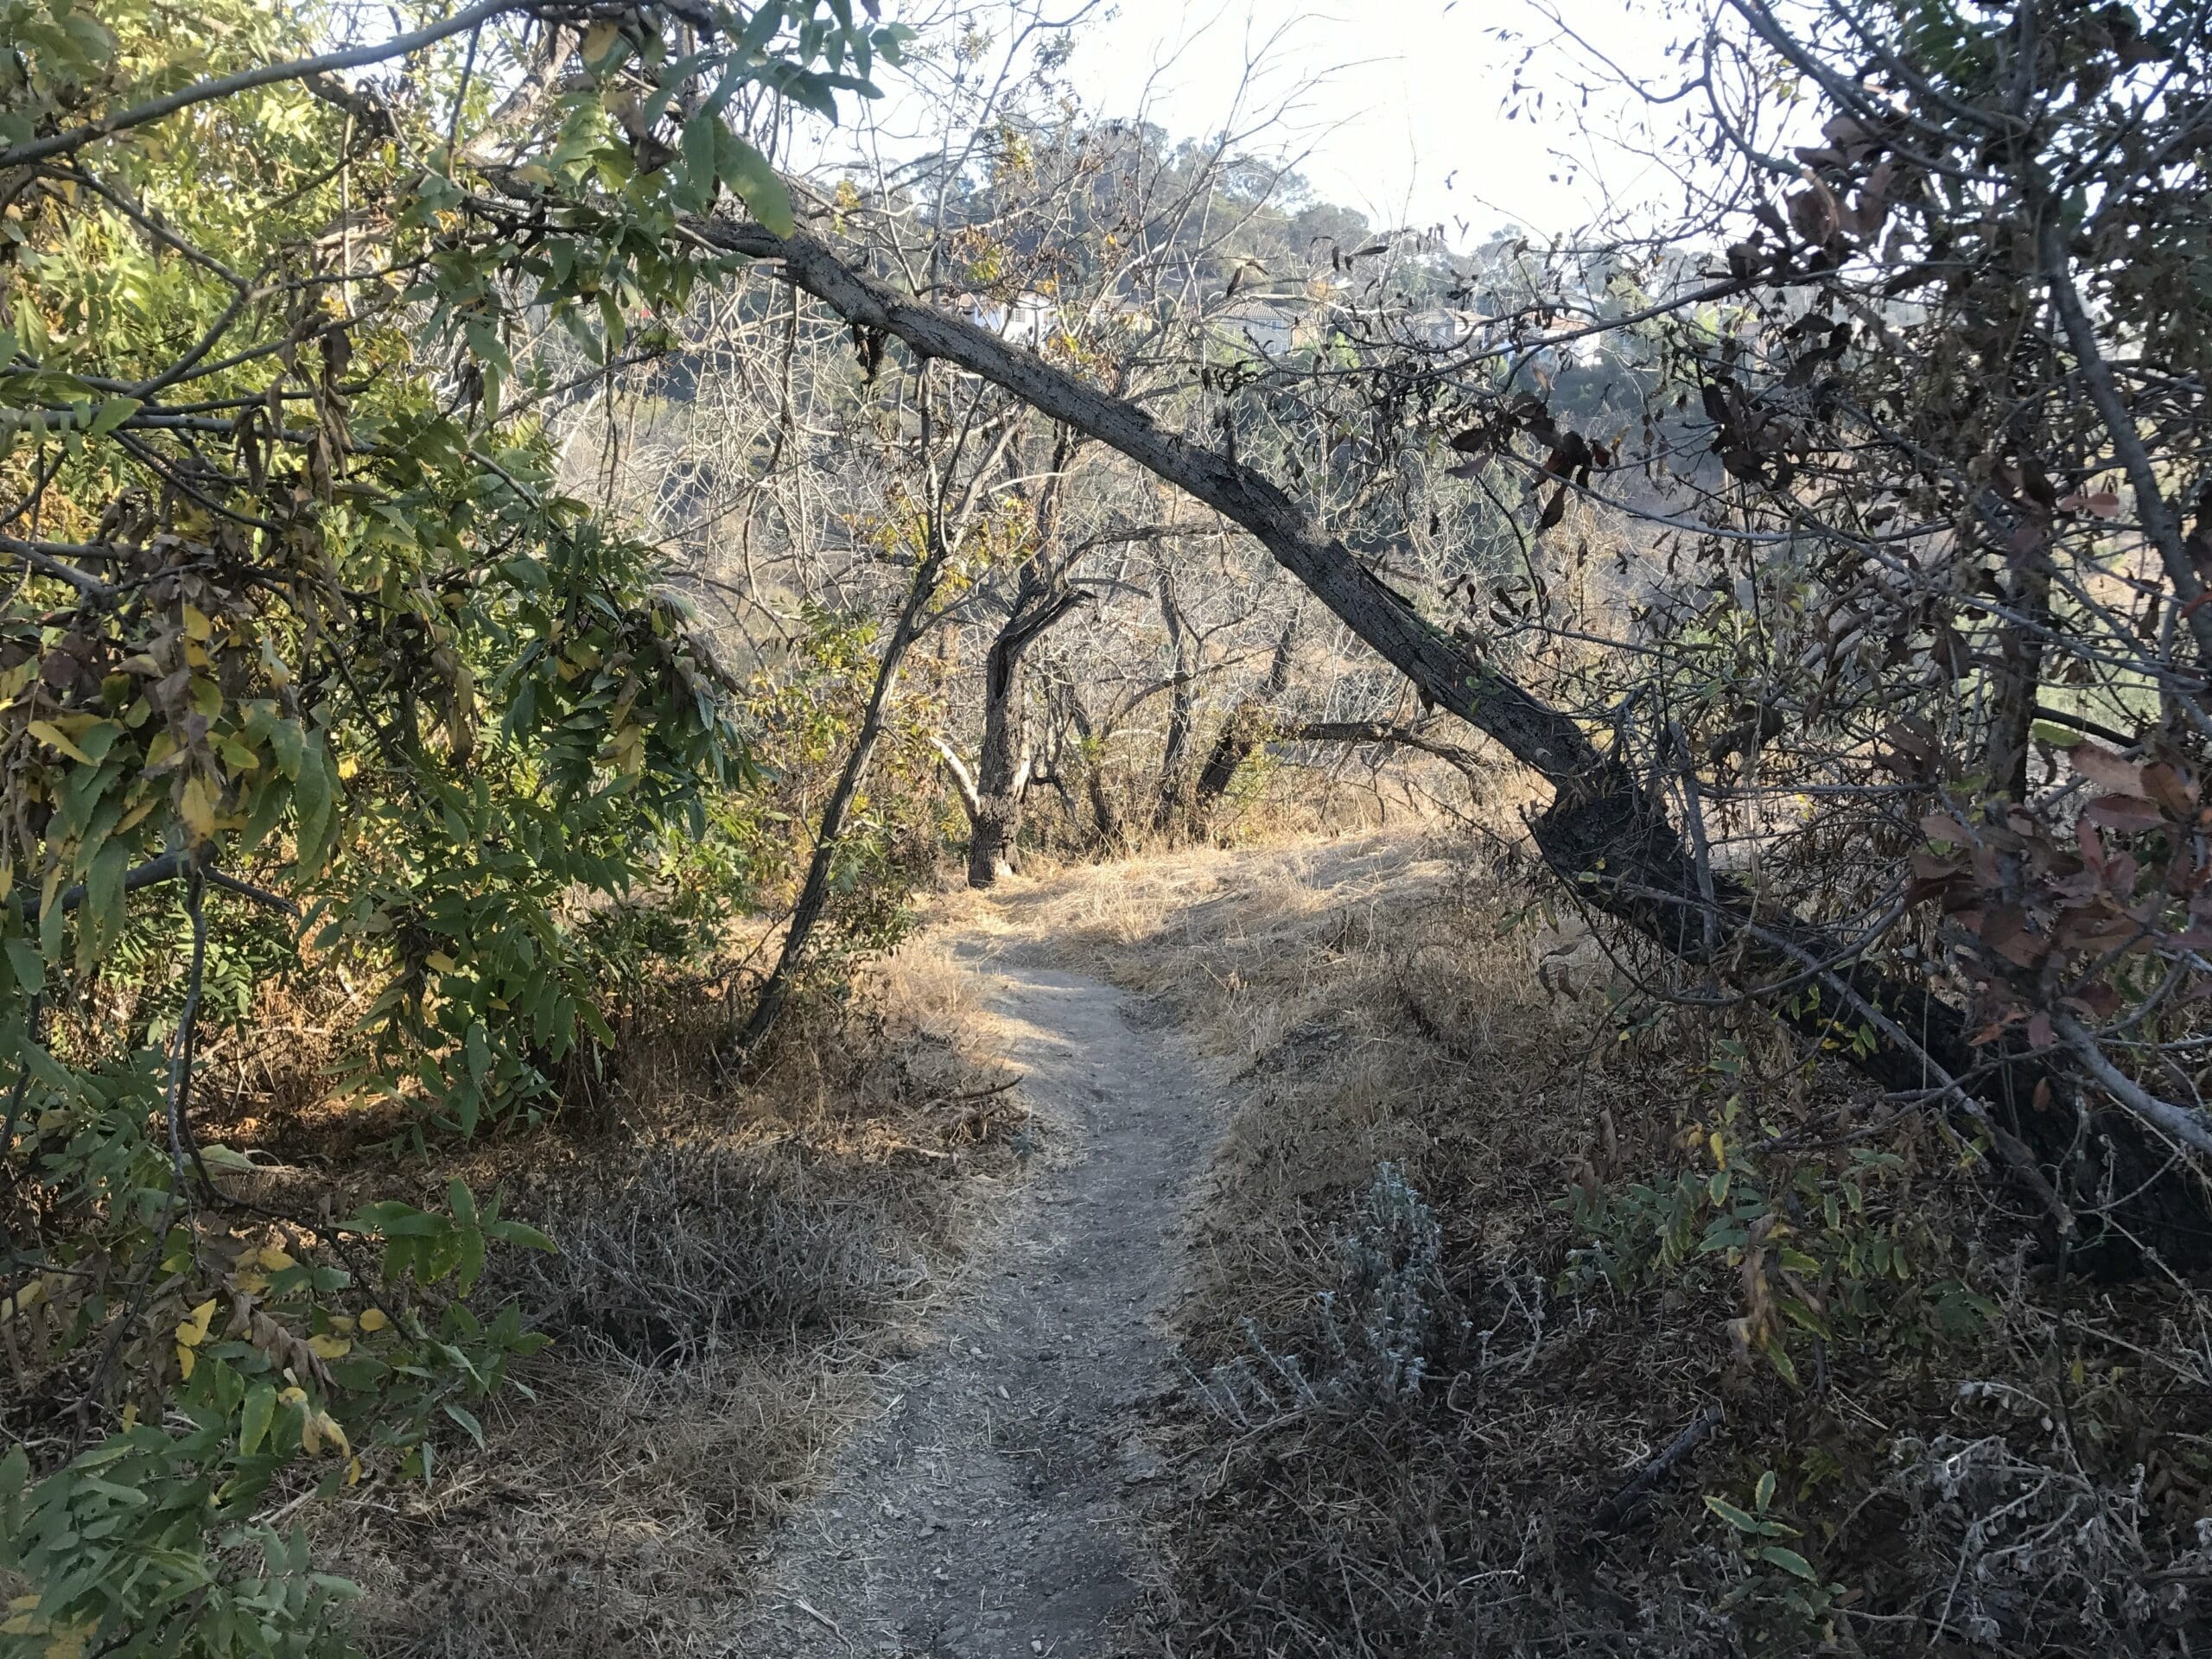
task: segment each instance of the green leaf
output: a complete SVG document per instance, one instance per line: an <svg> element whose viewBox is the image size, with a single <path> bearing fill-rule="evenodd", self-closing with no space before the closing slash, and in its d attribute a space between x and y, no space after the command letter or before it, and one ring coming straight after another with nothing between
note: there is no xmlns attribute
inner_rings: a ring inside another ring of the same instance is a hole
<svg viewBox="0 0 2212 1659"><path fill-rule="evenodd" d="M726 130L716 115L703 111L693 116L683 126L680 140L683 175L677 189L678 201L693 212L703 212L714 203L717 183L718 133Z"/></svg>
<svg viewBox="0 0 2212 1659"><path fill-rule="evenodd" d="M1738 1530L1755 1535L1764 1535L1764 1523L1754 1516L1724 1499L1707 1495L1702 1499L1707 1508Z"/></svg>
<svg viewBox="0 0 2212 1659"><path fill-rule="evenodd" d="M323 735L318 732L305 746L293 797L298 817L297 842L298 866L302 875L319 872L335 830L334 781Z"/></svg>
<svg viewBox="0 0 2212 1659"><path fill-rule="evenodd" d="M1750 1552L1752 1556L1777 1566L1806 1581L1817 1584L1820 1580L1818 1575L1808 1561L1797 1552L1778 1545L1768 1545L1760 1547Z"/></svg>
<svg viewBox="0 0 2212 1659"><path fill-rule="evenodd" d="M264 734L279 767L287 778L298 780L306 751L305 734L299 721L288 716L270 721Z"/></svg>
<svg viewBox="0 0 2212 1659"><path fill-rule="evenodd" d="M741 199L764 226L779 237L791 237L796 231L796 220L791 197L784 181L760 151L726 128L721 128L720 169Z"/></svg>
<svg viewBox="0 0 2212 1659"><path fill-rule="evenodd" d="M127 397L111 397L103 403L95 415L89 429L89 435L95 438L105 436L135 415L143 405L140 400Z"/></svg>
<svg viewBox="0 0 2212 1659"><path fill-rule="evenodd" d="M443 1402L442 1410L471 1437L480 1449L484 1449L486 1443L484 1433L477 1418L465 1408L454 1402Z"/></svg>
<svg viewBox="0 0 2212 1659"><path fill-rule="evenodd" d="M523 1223L513 1221L500 1221L489 1226L485 1230L488 1236L499 1242L545 1252L556 1253L558 1247L552 1237L537 1229Z"/></svg>
<svg viewBox="0 0 2212 1659"><path fill-rule="evenodd" d="M242 1454L251 1456L256 1452L267 1434L274 1419L277 1392L272 1383L260 1382L249 1392L242 1410L239 1435L239 1447Z"/></svg>
<svg viewBox="0 0 2212 1659"><path fill-rule="evenodd" d="M1755 1495L1755 1507L1763 1515L1770 1504L1777 1485L1777 1474L1773 1470L1768 1470L1762 1474L1757 1485Z"/></svg>
<svg viewBox="0 0 2212 1659"><path fill-rule="evenodd" d="M35 944L27 938L11 937L5 943L6 951L18 983L27 995L36 995L43 989L46 966Z"/></svg>
<svg viewBox="0 0 2212 1659"><path fill-rule="evenodd" d="M122 934L125 918L124 884L130 861L130 849L119 841L111 840L100 846L87 876L79 939L79 971L104 957L109 948Z"/></svg>

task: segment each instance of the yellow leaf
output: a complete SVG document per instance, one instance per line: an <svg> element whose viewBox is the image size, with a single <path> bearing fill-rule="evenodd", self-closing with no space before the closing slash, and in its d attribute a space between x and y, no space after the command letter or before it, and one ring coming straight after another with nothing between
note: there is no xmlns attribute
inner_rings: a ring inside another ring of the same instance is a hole
<svg viewBox="0 0 2212 1659"><path fill-rule="evenodd" d="M121 1416L122 1425L126 1431L136 1427L139 1417L139 1408L136 1402L126 1405Z"/></svg>
<svg viewBox="0 0 2212 1659"><path fill-rule="evenodd" d="M195 1350L179 1342L175 1350L182 1379L188 1380L191 1377L196 1361Z"/></svg>
<svg viewBox="0 0 2212 1659"><path fill-rule="evenodd" d="M53 722L46 721L32 721L26 728L31 736L81 763L91 764L91 757Z"/></svg>
<svg viewBox="0 0 2212 1659"><path fill-rule="evenodd" d="M218 1304L216 1299L209 1299L194 1308L187 1320L179 1324L176 1328L176 1339L181 1346L195 1346L206 1340L213 1317Z"/></svg>
<svg viewBox="0 0 2212 1659"><path fill-rule="evenodd" d="M309 1415L302 1428L302 1448L309 1457L318 1454L321 1449L321 1437L319 1432L319 1422L322 1414L315 1413Z"/></svg>
<svg viewBox="0 0 2212 1659"><path fill-rule="evenodd" d="M213 795L203 776L195 772L186 779L181 789L178 804L179 811L195 842L205 842L212 837L214 828Z"/></svg>
<svg viewBox="0 0 2212 1659"><path fill-rule="evenodd" d="M182 607L182 620L185 634L188 639L204 642L211 638L213 630L210 619L196 607L188 603Z"/></svg>
<svg viewBox="0 0 2212 1659"><path fill-rule="evenodd" d="M306 1393L303 1388L295 1385L283 1389L278 1396L279 1403L287 1406L297 1403L304 1403L307 1398Z"/></svg>
<svg viewBox="0 0 2212 1659"><path fill-rule="evenodd" d="M426 958L427 964L442 974L449 974L456 971L457 965L454 959L442 952L432 952Z"/></svg>
<svg viewBox="0 0 2212 1659"><path fill-rule="evenodd" d="M308 1337L308 1346L317 1357L327 1361L340 1358L351 1351L352 1342L333 1333L318 1333Z"/></svg>
<svg viewBox="0 0 2212 1659"><path fill-rule="evenodd" d="M372 1308L364 1312L359 1321L359 1329L365 1332L374 1332L385 1328L389 1322L385 1313L380 1309Z"/></svg>
<svg viewBox="0 0 2212 1659"><path fill-rule="evenodd" d="M261 1248L257 1259L263 1268L272 1273L296 1267L298 1263L281 1246L271 1244Z"/></svg>
<svg viewBox="0 0 2212 1659"><path fill-rule="evenodd" d="M351 1486L358 1484L361 1478L362 1472L361 1464L358 1456L349 1458L345 1484Z"/></svg>

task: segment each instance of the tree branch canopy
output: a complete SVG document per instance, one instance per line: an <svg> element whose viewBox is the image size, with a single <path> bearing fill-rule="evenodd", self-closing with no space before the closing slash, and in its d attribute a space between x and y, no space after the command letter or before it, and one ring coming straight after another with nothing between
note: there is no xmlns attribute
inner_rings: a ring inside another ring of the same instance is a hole
<svg viewBox="0 0 2212 1659"><path fill-rule="evenodd" d="M1872 1034L1844 1048L1854 1066L1892 1089L1925 1090L1951 1079L1981 1078L1948 1090L1966 1119L2018 1137L2044 1166L2063 1170L2082 1158L2072 1122L2031 1103L2049 1094L2050 1059L2015 1047L1979 1048L1959 1008L1861 958L1872 938L1845 942L1818 925L1775 912L1733 879L1703 880L1661 799L1595 745L1573 717L1535 697L1426 621L1283 490L1251 467L1164 430L1139 407L1088 385L1030 352L886 285L804 234L785 238L754 223L714 219L699 227L711 245L778 264L778 274L861 330L898 339L923 358L941 358L1004 389L1049 417L1090 435L1217 511L1255 537L1350 630L1410 679L1421 696L1494 740L1554 787L1554 802L1530 826L1548 867L1580 898L1624 921L1673 957L1744 986L1800 979L1810 960L1842 1004L1803 1006L1790 1022L1823 1043L1847 1028ZM2114 1209L2124 1226L2100 1242L2114 1261L2133 1261L2142 1241L2177 1265L2212 1261L2212 1233L2198 1194L2167 1168L2161 1149L2123 1101L2120 1122L2109 1112L2094 1118L2126 1199ZM2050 1190L2032 1167L2020 1175L2029 1190Z"/></svg>
<svg viewBox="0 0 2212 1659"><path fill-rule="evenodd" d="M823 245L802 234L781 238L758 224L715 220L701 227L707 240L728 251L780 263L782 276L856 326L894 336L922 356L941 358L998 385L1049 417L1078 429L1224 514L1253 536L1362 639L1409 677L1428 699L1471 723L1567 795L1588 794L1600 787L1603 758L1574 721L1476 660L1369 572L1340 542L1322 535L1306 510L1255 470L1163 430L1141 409L1096 389L985 330L905 295L849 265Z"/></svg>

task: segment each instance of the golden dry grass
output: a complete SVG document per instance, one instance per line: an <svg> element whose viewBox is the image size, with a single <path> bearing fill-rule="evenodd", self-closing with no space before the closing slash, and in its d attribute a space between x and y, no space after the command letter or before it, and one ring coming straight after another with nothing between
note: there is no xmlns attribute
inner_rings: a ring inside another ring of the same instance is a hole
<svg viewBox="0 0 2212 1659"><path fill-rule="evenodd" d="M1181 1484L1160 1532L1154 1611L1160 1650L1177 1656L1544 1654L1921 1653L1967 1641L2047 1653L2190 1652L2195 1573L2212 1571L2194 1522L2206 1510L2207 1441L2200 1305L2158 1292L2097 1292L2096 1332L2066 1312L2069 1297L1935 1124L1901 1119L1863 1149L1896 1155L1867 1223L1942 1249L1881 1290L1866 1339L1798 1350L1808 1371L1796 1387L1730 1338L1745 1294L1733 1263L1710 1254L1620 1283L1594 1270L1572 1196L1664 1191L1710 1171L1701 1128L1732 1091L1783 1128L1869 1119L1866 1088L1834 1066L1807 1068L1787 1037L1757 1016L1662 1013L1624 1024L1607 1011L1612 965L1586 930L1497 857L1495 835L1436 828L1100 864L945 902L946 925L1009 940L1047 939L1072 963L1130 988L1193 1039L1229 1113L1193 1238L1179 1319L1187 1372L1166 1430ZM1709 1492L1744 1504L1771 1469L1799 1547L1845 1593L1790 1605L1801 1580L1758 1560L1700 1500ZM1620 1525L1607 1506L1679 1432L1716 1404L1723 1424ZM1935 1311L1954 1282L2002 1303L1984 1335L1940 1335ZM1770 1159L1770 1179L1831 1180L1848 1152ZM1382 1350L1414 1331L1427 1378L1406 1389ZM1435 1223L1433 1269L1413 1261L1408 1192ZM2172 1357L2157 1379L2127 1383L2141 1353L2163 1342ZM1723 1039L1744 1044L1741 1072L1721 1071Z"/></svg>
<svg viewBox="0 0 2212 1659"><path fill-rule="evenodd" d="M487 1295L517 1294L556 1335L485 1414L486 1450L447 1433L434 1483L373 1480L326 1518L334 1567L363 1585L358 1636L373 1655L643 1656L717 1653L747 1590L765 1530L806 1497L828 1452L874 1402L870 1378L949 1290L980 1206L1013 1170L1002 1115L1020 1110L997 1094L990 1024L951 957L925 938L874 964L836 1006L797 1004L763 1074L739 1083L713 1060L719 1003L696 985L673 987L639 1021L617 1054L619 1085L587 1113L418 1172L426 1184L459 1172L563 1241L562 1255L496 1257Z"/></svg>

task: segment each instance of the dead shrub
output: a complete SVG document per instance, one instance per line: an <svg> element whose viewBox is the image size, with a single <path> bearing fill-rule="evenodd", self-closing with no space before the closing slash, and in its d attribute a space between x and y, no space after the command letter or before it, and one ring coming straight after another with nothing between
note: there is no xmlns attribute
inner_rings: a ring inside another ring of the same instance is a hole
<svg viewBox="0 0 2212 1659"><path fill-rule="evenodd" d="M495 1288L520 1297L537 1327L556 1337L636 1363L666 1368L696 1363L727 1344L772 1332L803 1334L878 1315L926 1277L921 1266L898 1261L896 1236L881 1204L869 1198L790 1191L788 1180L741 1148L660 1139L639 1147L621 1178L601 1186L575 1189L556 1207L561 1249L554 1255L510 1254Z"/></svg>
<svg viewBox="0 0 2212 1659"><path fill-rule="evenodd" d="M720 1656L749 1592L761 1535L804 1500L840 1435L869 1408L875 1363L939 1293L965 1239L969 1173L1006 1172L1015 1118L963 971L925 939L874 963L841 995L795 1001L766 1070L739 1079L718 1062L714 1041L728 1023L712 976L644 987L587 1093L533 1132L473 1147L456 1166L479 1191L502 1190L508 1213L552 1233L560 1253L494 1255L481 1295L518 1299L556 1341L517 1372L526 1389L496 1397L480 1425L483 1446L459 1424L439 1438L434 1480L421 1484L372 1477L327 1519L333 1559L365 1590L356 1632L373 1655L580 1659ZM426 1183L454 1173L435 1157L421 1171Z"/></svg>
<svg viewBox="0 0 2212 1659"><path fill-rule="evenodd" d="M2088 1287L2027 1263L2031 1229L1965 1166L1973 1151L1927 1115L1867 1099L1863 1086L1752 1019L1661 1009L1635 988L1653 965L1546 903L1488 849L1402 836L1112 866L1001 898L1001 914L1161 1005L1206 1053L1231 1109L1193 1239L1179 1329L1188 1373L1167 1431L1179 1492L1163 1521L1155 1619L1179 1656L1764 1655L2003 1651L2077 1656L2206 1651L2202 1522L2212 1510L2212 1321L2190 1287ZM1406 1292L1426 1226L1377 1224L1376 1194L1403 1188L1433 1219L1434 1262L1417 1310ZM1820 1338L1784 1313L1792 1274L1830 1305ZM1713 1134L1764 1160L1716 1186ZM1701 1501L1710 1496L1773 1531L1743 1533ZM1722 1416L1669 1461L1661 1453L1718 1407ZM1762 1232L1731 1210L1757 1191ZM1346 1252L1363 1235L1374 1243L1368 1268ZM1794 1383L1769 1351L1795 1352Z"/></svg>

